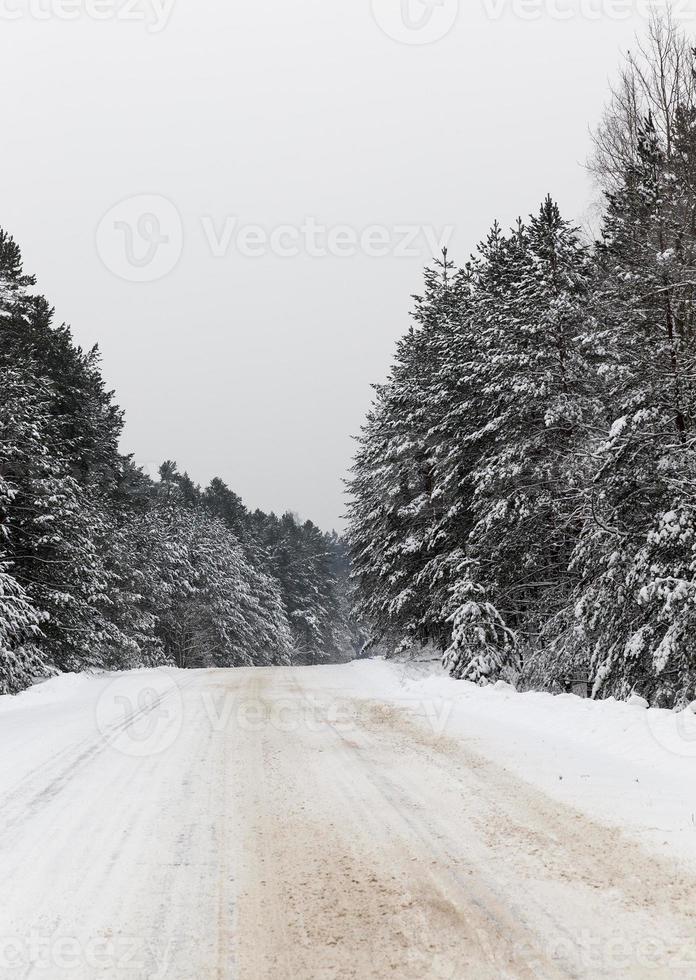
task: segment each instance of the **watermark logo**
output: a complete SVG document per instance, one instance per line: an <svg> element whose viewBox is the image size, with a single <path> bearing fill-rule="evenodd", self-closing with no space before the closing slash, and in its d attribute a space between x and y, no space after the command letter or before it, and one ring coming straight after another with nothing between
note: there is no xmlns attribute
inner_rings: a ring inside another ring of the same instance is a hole
<svg viewBox="0 0 696 980"><path fill-rule="evenodd" d="M163 278L175 268L183 252L183 227L180 214L172 202L160 195L139 195L127 199L112 207L99 222L96 235L97 251L105 267L120 278L132 282L152 282Z"/></svg>
<svg viewBox="0 0 696 980"><path fill-rule="evenodd" d="M371 0L373 17L384 33L396 42L411 45L424 45L438 41L447 35L455 25L459 11L459 0Z"/></svg>
<svg viewBox="0 0 696 980"><path fill-rule="evenodd" d="M481 0L483 11L487 19L498 22L505 17L527 22L536 22L544 20L551 20L563 22L580 19L592 22L607 20L620 22L639 17L648 21L656 14L663 14L666 8L664 0ZM673 0L670 4L671 16L677 21L694 21L693 0Z"/></svg>
<svg viewBox="0 0 696 980"><path fill-rule="evenodd" d="M239 699L228 692L218 695L205 691L202 695L203 706L211 731L217 734L230 731L259 734L269 730L289 734L301 732L316 734L330 729L340 735L359 734L372 725L384 721L383 712L387 712L387 720L395 708L378 701L340 698L324 701L298 697L277 698L270 702L259 699ZM398 703L398 710L405 710L409 715L418 717L425 731L437 739L445 735L452 709L452 701L433 699L418 700L401 699Z"/></svg>
<svg viewBox="0 0 696 980"><path fill-rule="evenodd" d="M375 225L359 228L346 224L326 225L309 216L299 225L279 225L270 229L257 224L241 224L235 215L216 222L212 215L201 217L202 230L211 255L215 258L225 258L231 254L253 259L271 256L284 259L303 257L315 259L364 257L371 258L420 258L424 255L438 255L450 242L455 230L451 225L440 228L417 224Z"/></svg>
<svg viewBox="0 0 696 980"><path fill-rule="evenodd" d="M646 713L647 722L651 735L660 746L671 754L681 757L696 759L696 701L694 704L680 711L669 711L656 709L650 710Z"/></svg>
<svg viewBox="0 0 696 980"><path fill-rule="evenodd" d="M193 247L204 250L212 259L347 259L360 258L431 259L448 247L456 230L454 225L435 226L418 224L371 225L360 227L349 224L327 224L307 215L300 223L269 226L242 222L236 215L216 216L207 214L186 231ZM99 256L107 269L120 278L130 282L145 283L161 279L176 267L183 252L184 231L181 217L175 205L163 196L139 195L127 199L112 207L99 222L96 235L96 244Z"/></svg>
<svg viewBox="0 0 696 980"><path fill-rule="evenodd" d="M142 683L139 687L131 675L116 678L105 687L99 698L96 708L96 720L98 729L109 745L126 755L141 758L160 754L171 747L180 733L183 722L183 703L180 689L170 678L160 675L155 679L143 677Z"/></svg>
<svg viewBox="0 0 696 980"><path fill-rule="evenodd" d="M171 956L171 943L161 948L153 941L123 935L80 938L63 935L58 932L51 934L33 931L26 936L0 936L0 976L24 976L40 972L44 977L60 976L146 976L152 980L167 977Z"/></svg>
<svg viewBox="0 0 696 980"><path fill-rule="evenodd" d="M145 25L147 33L158 34L166 28L172 12L175 0L0 0L0 20L13 22L23 20L73 22L80 19L85 19L101 22L135 23Z"/></svg>

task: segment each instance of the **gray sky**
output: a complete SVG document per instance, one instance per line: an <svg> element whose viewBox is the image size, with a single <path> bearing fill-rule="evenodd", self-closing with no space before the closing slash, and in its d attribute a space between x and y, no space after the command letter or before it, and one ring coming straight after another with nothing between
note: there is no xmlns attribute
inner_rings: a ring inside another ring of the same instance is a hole
<svg viewBox="0 0 696 980"><path fill-rule="evenodd" d="M0 220L24 249L25 265L83 346L100 343L105 374L128 418L122 447L153 472L160 460L172 457L200 483L218 474L254 508L297 511L324 527L340 526L345 476L355 434L371 400L370 383L383 379L433 247L425 240L451 225L451 257L462 262L496 217L507 225L552 192L568 217L583 220L594 191L582 166L589 151L588 126L597 119L622 50L645 22L638 5L622 0L465 0L444 0L431 10L416 1L379 0L0 0L0 76L3 88Z"/></svg>

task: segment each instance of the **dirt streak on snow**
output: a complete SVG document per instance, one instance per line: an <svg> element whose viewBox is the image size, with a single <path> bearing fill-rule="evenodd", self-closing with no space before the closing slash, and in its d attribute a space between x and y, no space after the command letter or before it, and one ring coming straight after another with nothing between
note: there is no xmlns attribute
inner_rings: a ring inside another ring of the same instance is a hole
<svg viewBox="0 0 696 980"><path fill-rule="evenodd" d="M695 842L682 825L694 790L682 780L691 760L670 757L640 708L478 690L440 678L421 678L384 663L361 663L345 667L188 672L135 672L118 677L60 678L16 699L0 699L0 880L4 883L0 923L0 977L237 978L375 978L690 977L696 974L696 879L689 870ZM657 807L665 823L659 840L647 830L651 795L668 786L671 795ZM644 813L626 819L625 786ZM615 740L628 727L633 738Z"/></svg>

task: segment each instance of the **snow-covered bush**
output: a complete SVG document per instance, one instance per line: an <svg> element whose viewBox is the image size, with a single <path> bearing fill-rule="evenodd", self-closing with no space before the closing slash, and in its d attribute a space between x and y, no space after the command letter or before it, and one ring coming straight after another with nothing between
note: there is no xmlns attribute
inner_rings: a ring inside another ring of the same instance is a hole
<svg viewBox="0 0 696 980"><path fill-rule="evenodd" d="M485 590L470 579L466 579L455 587L452 603L456 608L450 618L452 625L452 641L444 656L444 665L454 677L482 684L501 679L514 682L520 666L515 635L505 624L498 611L485 597Z"/></svg>

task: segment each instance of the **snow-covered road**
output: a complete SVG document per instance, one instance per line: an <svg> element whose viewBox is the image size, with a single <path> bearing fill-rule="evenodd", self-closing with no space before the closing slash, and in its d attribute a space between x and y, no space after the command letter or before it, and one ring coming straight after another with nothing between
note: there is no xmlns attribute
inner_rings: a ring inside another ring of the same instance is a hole
<svg viewBox="0 0 696 980"><path fill-rule="evenodd" d="M0 698L0 883L0 977L169 978L173 980L324 978L649 977L696 977L696 824L689 830L694 785L684 779L696 762L665 747L659 718L645 734L658 756L633 758L647 714L638 708L474 690L446 680L398 679L393 668L378 663L321 668L190 672L150 671L111 677L63 677L15 698ZM574 732L561 731L560 712Z"/></svg>

